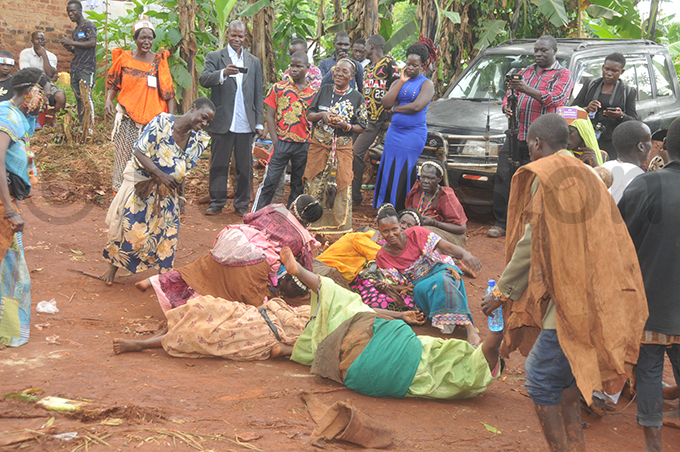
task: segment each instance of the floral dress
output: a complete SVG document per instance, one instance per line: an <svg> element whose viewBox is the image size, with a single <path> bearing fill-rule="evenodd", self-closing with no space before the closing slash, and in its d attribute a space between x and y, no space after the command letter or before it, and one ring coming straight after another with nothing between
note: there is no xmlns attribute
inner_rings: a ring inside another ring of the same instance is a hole
<svg viewBox="0 0 680 452"><path fill-rule="evenodd" d="M123 218L123 241L109 241L103 253L104 257L117 267L126 268L134 274L154 267L163 272L173 269L175 252L180 224L179 195L174 191L169 191L165 186L156 184L145 198L139 197L139 182L125 203ZM174 123L174 115L163 113L152 120L146 127L134 148L147 156L166 174L171 175L180 181L184 180L190 169L194 167L209 143L210 137L205 131L192 132L185 151L176 145L173 137ZM143 177L151 178L134 157L131 164L135 172Z"/></svg>

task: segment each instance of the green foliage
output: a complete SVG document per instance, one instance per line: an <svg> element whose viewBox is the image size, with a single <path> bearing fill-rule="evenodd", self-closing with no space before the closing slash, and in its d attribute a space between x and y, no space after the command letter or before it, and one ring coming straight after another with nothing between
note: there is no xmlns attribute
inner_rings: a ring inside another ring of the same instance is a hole
<svg viewBox="0 0 680 452"><path fill-rule="evenodd" d="M503 31L507 23L503 20L493 20L495 21L490 21L480 34L478 42L475 44L475 48L479 49L480 51L491 45L495 42L498 36L504 34Z"/></svg>
<svg viewBox="0 0 680 452"><path fill-rule="evenodd" d="M553 25L557 27L568 25L568 19L564 4L564 0L530 0L537 7L539 12Z"/></svg>
<svg viewBox="0 0 680 452"><path fill-rule="evenodd" d="M224 48L226 36L226 24L236 3L236 0L214 0L214 9L217 16L217 20L216 24L218 33L218 48ZM212 3L208 2L209 9L213 9Z"/></svg>
<svg viewBox="0 0 680 452"><path fill-rule="evenodd" d="M306 0L281 0L276 2L275 9L275 17L277 18L272 37L274 47L279 52L276 61L276 67L277 71L281 72L288 68L289 62L288 51L291 41L296 38L304 39L314 36L315 21L312 19L313 13L309 4Z"/></svg>
<svg viewBox="0 0 680 452"><path fill-rule="evenodd" d="M633 2L628 0L592 0L592 4L585 10L589 17L585 22L593 35L602 38L642 39L643 35L642 26L642 19Z"/></svg>

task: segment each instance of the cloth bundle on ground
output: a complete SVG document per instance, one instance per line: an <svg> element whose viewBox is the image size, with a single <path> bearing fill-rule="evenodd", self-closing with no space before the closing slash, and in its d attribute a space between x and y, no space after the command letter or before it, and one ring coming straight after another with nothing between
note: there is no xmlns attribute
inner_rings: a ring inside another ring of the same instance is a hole
<svg viewBox="0 0 680 452"><path fill-rule="evenodd" d="M354 443L366 448L385 448L392 444L394 434L392 430L384 426L353 406L349 400L345 402L341 401L336 402L331 406L325 405L317 396L303 391L301 396L312 418L317 425L311 435L311 441L314 446L324 448L323 440L331 440L335 439Z"/></svg>
<svg viewBox="0 0 680 452"><path fill-rule="evenodd" d="M580 161L564 155L553 155L521 167L513 178L509 206L506 252L506 263L510 260L516 245L523 235L527 221L532 227L531 267L528 287L519 301L507 301L505 306L507 331L501 352L505 356L515 348L527 355L540 331L542 320L551 298L556 308L556 328L560 344L570 364L580 391L590 405L593 391L602 390L612 395L620 390L637 360L640 340L648 313L643 282L634 246L613 199L600 179ZM535 195L531 195L531 187L536 176L540 183Z"/></svg>
<svg viewBox="0 0 680 452"><path fill-rule="evenodd" d="M481 347L474 349L468 342L455 339L446 340L427 336L417 336L407 324L400 320L385 320L376 316L375 312L363 303L359 295L341 288L326 278L322 278L318 296L312 293L310 321L295 345L291 359L302 364L312 366L312 372L339 382L359 393L377 397L418 397L452 399L472 397L484 391L494 379Z"/></svg>

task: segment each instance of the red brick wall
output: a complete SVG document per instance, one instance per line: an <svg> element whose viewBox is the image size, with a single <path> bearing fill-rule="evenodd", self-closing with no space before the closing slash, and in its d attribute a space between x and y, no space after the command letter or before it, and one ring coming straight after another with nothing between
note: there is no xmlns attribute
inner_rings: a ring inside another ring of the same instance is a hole
<svg viewBox="0 0 680 452"><path fill-rule="evenodd" d="M30 35L33 31L42 31L46 38L46 49L55 54L58 59L58 71L69 71L69 66L72 54L64 49L59 40L62 35L70 36L70 32L76 25L70 21L66 13L67 0L2 0L0 10L0 49L8 50L13 53L18 65L19 54L23 49L31 46Z"/></svg>

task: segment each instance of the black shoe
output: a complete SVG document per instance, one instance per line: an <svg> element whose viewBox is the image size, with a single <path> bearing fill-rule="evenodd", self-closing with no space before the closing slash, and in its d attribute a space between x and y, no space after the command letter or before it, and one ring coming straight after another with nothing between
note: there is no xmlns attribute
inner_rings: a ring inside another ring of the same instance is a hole
<svg viewBox="0 0 680 452"><path fill-rule="evenodd" d="M212 215L218 215L222 213L222 208L220 207L212 206L214 207L210 207L206 210L205 215L211 216Z"/></svg>
<svg viewBox="0 0 680 452"><path fill-rule="evenodd" d="M249 213L249 210L246 208L241 209L235 208L235 213L240 216L242 217L246 214Z"/></svg>

